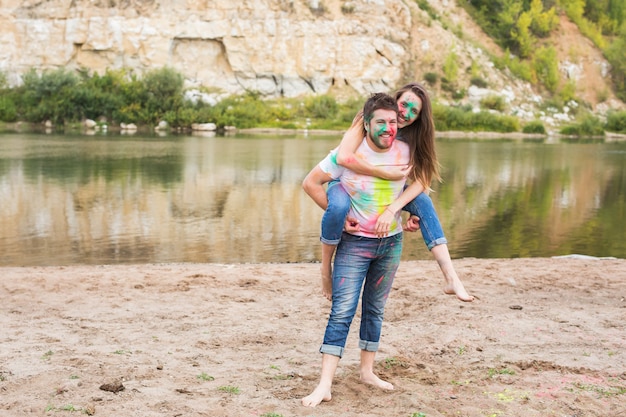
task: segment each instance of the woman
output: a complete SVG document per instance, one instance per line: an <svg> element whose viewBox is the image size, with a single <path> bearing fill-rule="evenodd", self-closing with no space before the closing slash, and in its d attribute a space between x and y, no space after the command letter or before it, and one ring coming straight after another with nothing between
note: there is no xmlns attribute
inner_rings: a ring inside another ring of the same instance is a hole
<svg viewBox="0 0 626 417"><path fill-rule="evenodd" d="M376 229L380 236L385 236L397 212L404 209L411 214L404 229L411 232L420 229L427 247L433 254L443 274L445 282L444 289L445 294L453 294L463 301L473 301L474 297L467 293L453 266L442 227L428 193L433 179L441 180L434 142L434 124L430 100L424 87L417 83L410 83L398 90L395 95L399 107L398 122L398 139L408 143L411 151L411 165L407 167L376 167L354 155L364 136L362 113L357 114L352 125L342 139L337 158L339 164L355 172L390 180L408 177L411 183L399 198L390 205L380 216L376 225ZM332 296L332 258L344 227L359 227L347 215L350 205L350 198L341 185L337 182L332 182L327 189L328 205L323 217L321 238L322 244L322 293L329 301Z"/></svg>

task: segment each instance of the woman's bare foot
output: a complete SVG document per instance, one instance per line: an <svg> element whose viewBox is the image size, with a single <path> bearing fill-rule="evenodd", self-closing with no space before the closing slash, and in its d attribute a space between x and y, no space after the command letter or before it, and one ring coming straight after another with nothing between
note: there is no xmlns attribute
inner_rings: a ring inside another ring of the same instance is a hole
<svg viewBox="0 0 626 417"><path fill-rule="evenodd" d="M322 263L321 270L322 294L327 300L332 301L332 267L330 264L327 266Z"/></svg>
<svg viewBox="0 0 626 417"><path fill-rule="evenodd" d="M466 302L470 302L474 300L474 297L468 294L458 276L452 263L448 249L447 244L439 244L432 248L431 252L434 256L444 276L446 283L444 290L444 294L456 295L459 300Z"/></svg>
<svg viewBox="0 0 626 417"><path fill-rule="evenodd" d="M332 397L330 389L324 387L318 386L311 394L301 400L303 406L310 407L314 407L323 402L331 401Z"/></svg>
<svg viewBox="0 0 626 417"><path fill-rule="evenodd" d="M475 297L468 294L463 285L461 281L458 278L450 280L444 288L444 293L450 295L456 295L459 300L466 302L470 302L474 301Z"/></svg>
<svg viewBox="0 0 626 417"><path fill-rule="evenodd" d="M378 376L371 372L361 371L360 378L362 382L382 389L389 390L393 390L394 388L393 384L390 383L379 378Z"/></svg>

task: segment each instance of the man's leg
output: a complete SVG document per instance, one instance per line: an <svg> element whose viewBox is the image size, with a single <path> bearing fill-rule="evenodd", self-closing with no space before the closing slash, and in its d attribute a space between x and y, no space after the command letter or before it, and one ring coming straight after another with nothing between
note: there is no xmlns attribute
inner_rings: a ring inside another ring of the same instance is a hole
<svg viewBox="0 0 626 417"><path fill-rule="evenodd" d="M331 391L332 383L337 366L343 352L351 323L356 312L362 286L370 261L367 257L363 256L363 252L355 241L360 239L353 236L344 234L338 246L333 275L333 293L331 311L320 352L322 352L322 371L319 384L309 396L302 398L302 405L314 407L323 401L328 401L332 398Z"/></svg>
<svg viewBox="0 0 626 417"><path fill-rule="evenodd" d="M366 279L362 297L362 309L359 345L361 349L361 357L360 374L362 382L373 385L380 388L390 390L394 388L392 384L379 378L374 372L374 362L376 353L378 349L382 327L385 305L399 265L402 248L402 233L381 240L378 248L379 257L370 264Z"/></svg>
<svg viewBox="0 0 626 417"><path fill-rule="evenodd" d="M374 372L374 364L376 353L376 351L371 351L361 350L360 363L360 378L362 382L383 389L389 390L393 390L394 388L393 384L390 383L379 378Z"/></svg>
<svg viewBox="0 0 626 417"><path fill-rule="evenodd" d="M302 400L302 405L309 407L314 407L324 401L329 401L332 399L331 388L334 377L340 358L337 356L329 354L322 354L322 366L320 382L313 392Z"/></svg>

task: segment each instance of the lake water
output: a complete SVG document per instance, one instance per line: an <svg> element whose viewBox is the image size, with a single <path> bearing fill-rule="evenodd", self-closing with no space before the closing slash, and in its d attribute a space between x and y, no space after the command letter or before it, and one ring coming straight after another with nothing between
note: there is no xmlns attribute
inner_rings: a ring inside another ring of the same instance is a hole
<svg viewBox="0 0 626 417"><path fill-rule="evenodd" d="M214 137L192 136L102 136L23 134L1 134L0 141L0 266L185 262L238 263L255 262L312 262L320 259L319 228L322 212L301 189L300 183L309 170L339 142L338 136L250 136ZM535 257L575 254L626 258L626 144L592 140L473 140L437 139L445 183L434 185L433 199L444 226L453 258L469 257L488 258ZM406 235L403 259L431 259L419 232Z"/></svg>

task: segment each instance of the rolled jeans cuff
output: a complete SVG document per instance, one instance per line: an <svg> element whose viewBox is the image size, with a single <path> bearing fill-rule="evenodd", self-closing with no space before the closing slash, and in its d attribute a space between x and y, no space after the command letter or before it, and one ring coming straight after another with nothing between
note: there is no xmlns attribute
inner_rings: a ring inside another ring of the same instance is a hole
<svg viewBox="0 0 626 417"><path fill-rule="evenodd" d="M435 246L448 243L447 239L444 236L443 238L439 238L432 241L428 243L427 247L429 251L433 249Z"/></svg>
<svg viewBox="0 0 626 417"><path fill-rule="evenodd" d="M362 340L359 340L359 348L366 351L370 352L374 352L378 351L379 346L379 342L375 342Z"/></svg>
<svg viewBox="0 0 626 417"><path fill-rule="evenodd" d="M328 354L339 357L340 358L343 356L344 348L340 346L331 345L327 344L322 344L319 350L321 352L319 353Z"/></svg>
<svg viewBox="0 0 626 417"><path fill-rule="evenodd" d="M325 239L324 237L320 237L320 241L324 244L336 246L338 245L341 239Z"/></svg>

